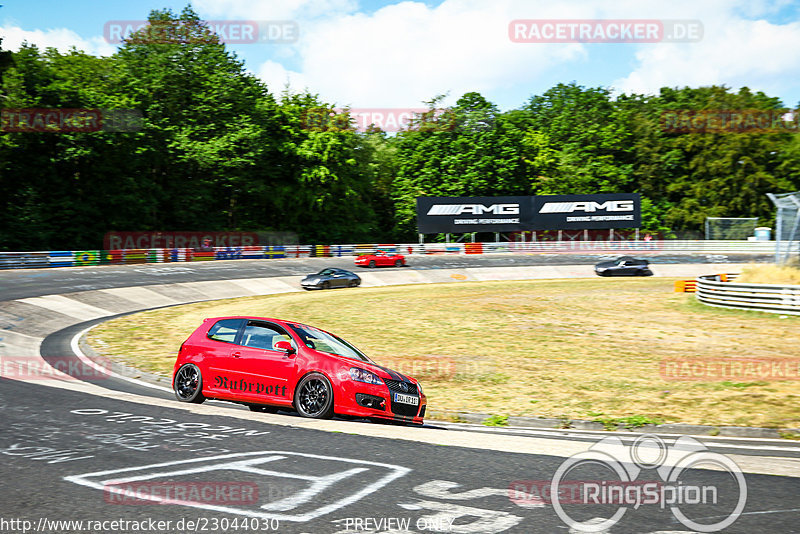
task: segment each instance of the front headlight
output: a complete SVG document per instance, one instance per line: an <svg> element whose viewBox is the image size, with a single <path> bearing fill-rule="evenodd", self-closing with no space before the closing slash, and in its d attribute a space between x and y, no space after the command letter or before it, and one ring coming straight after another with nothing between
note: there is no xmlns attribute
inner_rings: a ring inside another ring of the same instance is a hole
<svg viewBox="0 0 800 534"><path fill-rule="evenodd" d="M354 367L349 370L350 377L352 380L366 383L371 384L379 385L384 384L380 377L373 373L369 371L359 368Z"/></svg>

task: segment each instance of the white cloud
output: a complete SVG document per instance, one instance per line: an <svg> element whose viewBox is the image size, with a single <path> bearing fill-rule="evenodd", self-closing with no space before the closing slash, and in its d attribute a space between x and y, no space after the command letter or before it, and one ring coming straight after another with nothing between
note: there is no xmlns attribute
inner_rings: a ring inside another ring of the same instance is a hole
<svg viewBox="0 0 800 534"><path fill-rule="evenodd" d="M579 44L556 46L528 46L511 42L508 37L508 25L520 3L512 1L489 3L459 0L448 0L433 8L417 2L405 2L387 6L369 15L361 13L347 14L316 21L307 21L301 28L301 38L297 45L303 82L329 102L356 107L416 107L438 94L449 93L453 100L469 90L487 93L499 88L532 83L538 75L560 63L585 60L584 46ZM543 4L537 12L541 17L554 16L555 11ZM269 61L267 70L272 72L276 69ZM563 17L564 8L558 10Z"/></svg>
<svg viewBox="0 0 800 534"><path fill-rule="evenodd" d="M263 63L255 74L266 83L269 90L274 96L279 96L286 86L288 85L292 92L299 92L307 88L310 92L315 93L313 87L308 87L304 77L301 73L288 70L281 64L273 61L268 61Z"/></svg>
<svg viewBox="0 0 800 534"><path fill-rule="evenodd" d="M65 28L42 30L24 30L17 26L5 26L0 28L0 33L2 37L2 48L8 50L18 50L23 42L34 44L43 50L48 47L53 47L63 53L67 53L72 45L79 50L95 55L108 56L116 52L116 47L106 42L101 36L85 39L73 31Z"/></svg>
<svg viewBox="0 0 800 534"><path fill-rule="evenodd" d="M193 5L198 12L209 15L252 20L289 20L313 18L323 16L328 17L355 11L358 6L356 0L211 0L194 0Z"/></svg>
<svg viewBox="0 0 800 534"><path fill-rule="evenodd" d="M698 43L684 44L665 43L653 45L642 45L636 56L637 64L630 74L614 82L615 88L622 92L656 93L663 86L695 86L717 84L736 88L747 86L754 90L761 90L773 95L784 93L789 89L797 89L800 73L800 22L778 25L762 20L751 21L721 16L706 22L704 39ZM797 102L785 102L790 107Z"/></svg>

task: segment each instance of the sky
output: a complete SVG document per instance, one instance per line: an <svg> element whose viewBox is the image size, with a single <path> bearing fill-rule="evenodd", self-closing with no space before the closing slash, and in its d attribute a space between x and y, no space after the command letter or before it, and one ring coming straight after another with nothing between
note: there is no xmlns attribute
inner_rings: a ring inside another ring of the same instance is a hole
<svg viewBox="0 0 800 534"><path fill-rule="evenodd" d="M370 0L194 0L190 5L204 19L216 23L226 34L229 49L244 61L245 68L263 80L276 96L287 87L294 93L307 89L333 105L355 108L419 108L438 95L446 95L443 105L452 105L464 93L476 91L503 110L518 108L558 83L575 83L589 87L607 87L614 95L625 93L656 94L661 87L721 85L736 89L745 86L781 99L785 107L800 108L800 0L621 0L604 2L593 0L441 0L418 1ZM114 32L146 20L150 10L168 8L178 14L189 2L185 0L0 0L0 35L3 49L16 50L23 41L66 51L72 46L97 56L115 53ZM573 21L581 21L595 42L583 42L570 36ZM656 23L666 29L650 39L640 39L632 32ZM268 38L262 40L237 37L235 32L258 25ZM627 24L627 42L606 42ZM680 31L693 32L688 39L675 38Z"/></svg>

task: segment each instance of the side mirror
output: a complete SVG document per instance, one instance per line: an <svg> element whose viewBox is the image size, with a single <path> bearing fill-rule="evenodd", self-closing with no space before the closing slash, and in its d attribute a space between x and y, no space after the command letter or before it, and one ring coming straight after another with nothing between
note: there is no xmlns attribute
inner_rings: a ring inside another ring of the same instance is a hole
<svg viewBox="0 0 800 534"><path fill-rule="evenodd" d="M295 349L289 341L279 341L274 344L274 348L285 352L289 355L296 353Z"/></svg>

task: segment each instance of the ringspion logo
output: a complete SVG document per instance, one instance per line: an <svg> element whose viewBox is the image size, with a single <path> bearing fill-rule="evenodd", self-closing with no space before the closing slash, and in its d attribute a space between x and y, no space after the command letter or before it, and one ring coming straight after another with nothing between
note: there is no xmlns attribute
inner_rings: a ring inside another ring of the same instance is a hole
<svg viewBox="0 0 800 534"><path fill-rule="evenodd" d="M747 485L743 473L737 464L728 456L710 451L704 444L688 436L680 437L671 444L654 435L644 433L628 446L617 436L605 438L594 444L587 450L570 456L557 469L552 479L547 497L558 517L574 532L605 532L621 521L625 513L634 513L642 506L655 506L669 510L678 522L695 532L715 532L725 529L736 521L742 513L747 500ZM694 475L697 469L710 469L726 473L726 479L734 483L719 486ZM523 483L513 483L509 492L514 491L512 498L533 504L544 502L541 491L525 500ZM578 474L605 472L604 479L587 480ZM587 516L582 509L586 505L597 505L595 518ZM707 514L708 507L714 507L715 514ZM541 490L538 486L528 484L529 488Z"/></svg>

